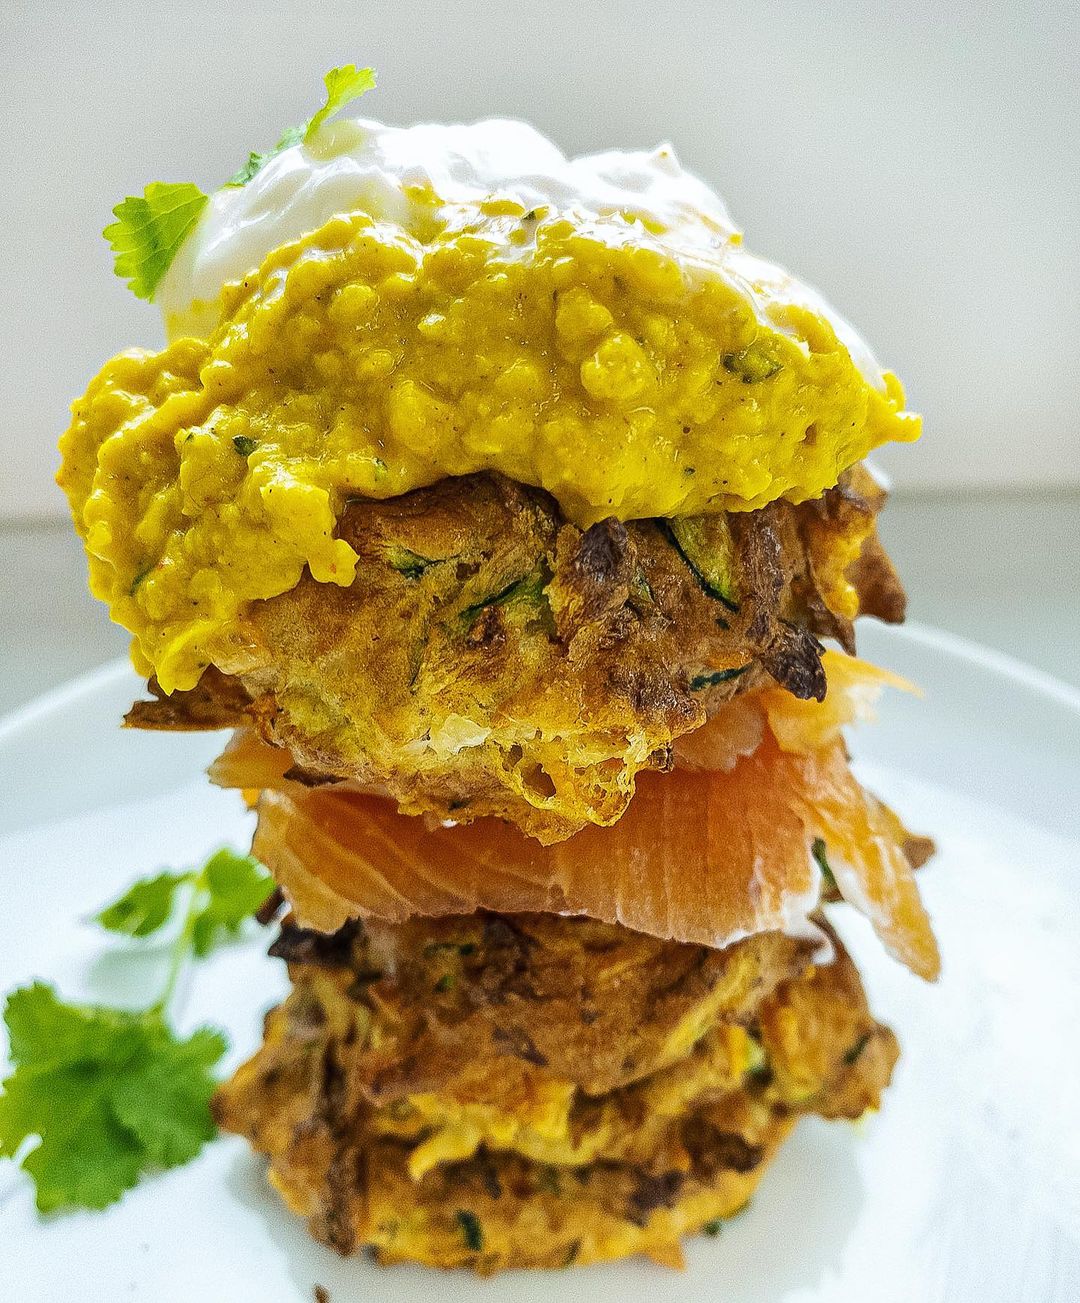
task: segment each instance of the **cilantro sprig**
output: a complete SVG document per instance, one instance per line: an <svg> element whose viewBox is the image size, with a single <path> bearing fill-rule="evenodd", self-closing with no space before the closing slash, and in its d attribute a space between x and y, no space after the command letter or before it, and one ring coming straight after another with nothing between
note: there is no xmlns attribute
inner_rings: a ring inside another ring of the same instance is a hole
<svg viewBox="0 0 1080 1303"><path fill-rule="evenodd" d="M309 141L323 123L342 108L376 86L375 72L370 67L359 69L352 64L330 70L324 77L326 100L322 107L301 125L288 128L283 132L275 146L265 153L251 152L246 163L225 184L231 187L241 187L253 178L268 161L284 150Z"/></svg>
<svg viewBox="0 0 1080 1303"><path fill-rule="evenodd" d="M273 889L273 881L255 858L224 849L213 855L200 869L179 873L167 871L135 882L123 895L99 912L95 921L107 930L139 938L155 933L175 914L178 900L186 895L186 909L176 944L181 960L188 948L200 959L221 942L236 936L244 922L258 911Z"/></svg>
<svg viewBox="0 0 1080 1303"><path fill-rule="evenodd" d="M132 1012L64 1003L50 985L39 982L10 994L5 1013L16 1070L6 1081L0 1100L0 1155L14 1158L28 1138L38 1136L38 1143L23 1156L22 1165L35 1182L38 1209L46 1213L73 1206L100 1209L117 1200L150 1167L170 1167L190 1161L215 1133L208 1102L216 1084L210 1072L227 1048L222 1034L204 1027L185 1040L175 1036L159 1011Z"/></svg>
<svg viewBox="0 0 1080 1303"><path fill-rule="evenodd" d="M217 1084L212 1071L228 1047L222 1032L203 1026L184 1039L170 1026L168 1011L186 964L234 936L273 892L272 880L255 860L223 849L196 871L162 873L139 880L95 917L109 931L141 939L174 927L162 992L147 1008L134 1010L64 1002L53 987L40 981L9 994L4 1014L14 1069L0 1092L0 1157L18 1158L35 1183L37 1207L44 1213L75 1207L100 1209L115 1201L147 1171L177 1166L191 1160L216 1133L208 1104Z"/></svg>
<svg viewBox="0 0 1080 1303"><path fill-rule="evenodd" d="M116 221L107 226L102 233L115 254L114 267L116 275L127 281L130 289L139 298L151 300L180 248L203 213L210 197L193 183L149 182L141 196L128 196L112 210ZM375 71L350 64L329 70L324 77L326 97L323 106L301 125L286 129L273 148L263 153L251 152L245 164L224 184L239 188L251 180L269 160L285 149L310 140L325 121L347 105L376 86Z"/></svg>
<svg viewBox="0 0 1080 1303"><path fill-rule="evenodd" d="M103 235L113 249L115 274L126 281L136 297L149 300L174 259L178 250L202 214L209 198L196 184L151 182L145 188L142 196L128 196L112 210L117 221L104 228Z"/></svg>

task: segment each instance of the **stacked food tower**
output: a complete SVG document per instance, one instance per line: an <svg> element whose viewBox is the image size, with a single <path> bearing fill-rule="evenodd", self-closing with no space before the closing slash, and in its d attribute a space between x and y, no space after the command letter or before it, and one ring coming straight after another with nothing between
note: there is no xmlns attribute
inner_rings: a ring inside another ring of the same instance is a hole
<svg viewBox="0 0 1080 1303"><path fill-rule="evenodd" d="M60 475L89 554L92 587L134 636L134 657L152 692L128 717L139 728L233 728L212 780L241 791L258 812L253 851L277 877L291 910L271 951L288 962L292 992L267 1018L263 1048L218 1093L217 1119L269 1157L271 1182L317 1237L346 1254L371 1245L379 1259L477 1268L558 1267L638 1253L678 1263L681 1238L740 1209L801 1114L854 1118L877 1106L899 1050L868 1009L858 974L821 907L841 898L868 916L888 952L927 979L937 975L937 951L912 873L930 850L852 776L841 731L894 676L854 658L856 616L902 619L905 597L874 529L885 494L861 459L881 442L915 438L919 423L853 331L809 287L746 252L719 199L663 149L570 160L522 123L392 129L368 121L320 122L198 205L156 288L172 341L162 352L130 351L110 361L75 406Z"/></svg>

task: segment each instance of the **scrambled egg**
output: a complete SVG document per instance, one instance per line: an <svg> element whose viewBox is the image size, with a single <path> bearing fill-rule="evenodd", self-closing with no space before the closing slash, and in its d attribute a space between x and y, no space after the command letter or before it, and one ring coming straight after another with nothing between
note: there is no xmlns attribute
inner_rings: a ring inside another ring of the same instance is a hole
<svg viewBox="0 0 1080 1303"><path fill-rule="evenodd" d="M375 1132L414 1142L407 1168L415 1181L439 1165L472 1158L482 1146L492 1151L511 1150L534 1162L574 1168L601 1160L648 1163L673 1123L701 1099L738 1090L747 1072L765 1062L760 1045L740 1025L720 1024L705 1037L696 1053L688 1046L679 1061L614 1095L603 1097L574 1109L576 1091L571 1082L536 1080L519 1097L497 1104L430 1093L411 1095L372 1121Z"/></svg>
<svg viewBox="0 0 1080 1303"><path fill-rule="evenodd" d="M130 350L109 362L74 407L59 477L90 555L91 588L136 637L136 665L168 690L193 687L206 665L228 661L245 643L240 617L247 603L291 590L307 566L316 582L349 585L357 554L335 531L349 498L385 498L450 477L488 468L550 491L575 523L749 509L782 497L797 501L817 496L869 450L888 440L915 438L919 428L892 376L883 393L865 379L827 319L802 305L773 303L766 322L732 284L671 253L642 220L615 216L577 223L505 200L446 208L432 199L432 228L426 239L360 213L341 217L269 255L259 272L223 291L220 324L208 340L179 339L160 354Z"/></svg>

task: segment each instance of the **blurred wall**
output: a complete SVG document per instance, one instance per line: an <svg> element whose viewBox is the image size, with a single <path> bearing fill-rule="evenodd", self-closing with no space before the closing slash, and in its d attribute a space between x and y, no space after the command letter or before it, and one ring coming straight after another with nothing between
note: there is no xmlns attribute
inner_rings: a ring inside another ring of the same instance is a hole
<svg viewBox="0 0 1080 1303"><path fill-rule="evenodd" d="M324 70L348 60L376 65L381 83L362 110L391 122L507 115L529 117L571 152L672 139L685 163L718 185L753 248L799 270L858 324L928 418L924 441L880 456L900 487L1080 483L1080 97L1077 93L1080 8L1071 0L937 6L926 0L846 0L842 3L536 0L425 0L258 2L254 0L119 0L58 4L0 0L0 189L5 253L0 268L0 517L54 515L64 508L51 476L68 403L108 355L127 344L159 342L156 314L115 280L100 232L114 203L152 179L197 181L208 190L317 104Z"/></svg>

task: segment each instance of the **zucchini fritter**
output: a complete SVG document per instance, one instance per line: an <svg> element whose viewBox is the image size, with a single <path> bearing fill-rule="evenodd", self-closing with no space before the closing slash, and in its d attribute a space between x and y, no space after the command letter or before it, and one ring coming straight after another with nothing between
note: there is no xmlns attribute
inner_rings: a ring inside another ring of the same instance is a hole
<svg viewBox="0 0 1080 1303"><path fill-rule="evenodd" d="M817 636L832 636L853 647L852 618L861 611L900 619L904 596L873 532L883 493L858 466L817 501L665 522L604 520L584 532L564 520L551 496L491 474L458 478L389 501L355 500L341 517L340 532L360 557L353 585L344 589L305 578L289 592L251 605L242 646L231 663L209 671L193 692L135 706L128 723L150 727L206 726L218 701L218 726L252 720L267 741L288 748L298 773L354 781L392 795L404 813L431 813L461 822L485 815L506 817L546 843L563 839L588 823L610 825L623 813L640 769L670 767L672 740L697 727L732 694L773 678L798 696L822 698L826 689Z"/></svg>
<svg viewBox="0 0 1080 1303"><path fill-rule="evenodd" d="M217 1095L215 1110L222 1126L245 1135L271 1159L271 1181L319 1238L346 1254L369 1244L382 1262L411 1260L488 1272L510 1266L562 1266L646 1252L674 1262L680 1236L742 1207L798 1112L853 1117L876 1105L897 1056L895 1038L869 1014L856 969L822 920L836 953L833 963L814 964L810 944L775 933L760 934L722 950L655 940L616 925L550 915L478 915L401 924L352 925L330 936L287 927L273 950L290 959L291 995L268 1016L264 1046Z"/></svg>

